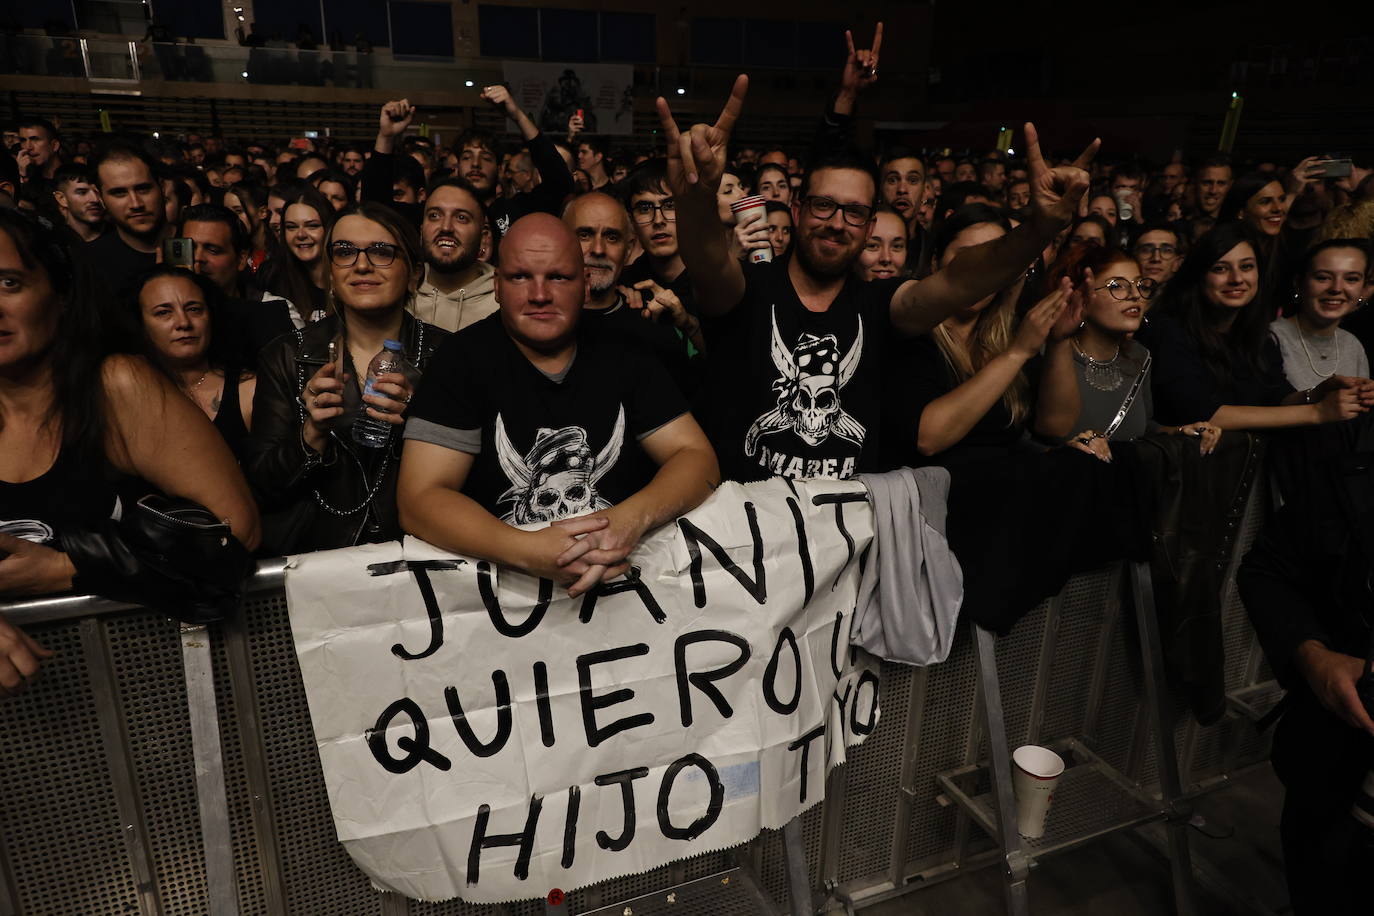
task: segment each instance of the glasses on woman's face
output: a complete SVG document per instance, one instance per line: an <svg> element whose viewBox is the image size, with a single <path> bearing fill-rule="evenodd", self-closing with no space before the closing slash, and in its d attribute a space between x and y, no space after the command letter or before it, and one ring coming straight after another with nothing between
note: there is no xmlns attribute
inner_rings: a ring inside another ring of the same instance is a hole
<svg viewBox="0 0 1374 916"><path fill-rule="evenodd" d="M394 262L397 252L397 245L383 242L375 242L361 248L348 241L333 241L330 246L330 257L334 266L344 268L353 266L356 262L360 252L365 253L370 265L374 267L388 267Z"/></svg>
<svg viewBox="0 0 1374 916"><path fill-rule="evenodd" d="M843 220L851 226L864 226L873 218L874 210L873 206L854 204L842 205L831 198L819 196L807 196L802 200L809 212L819 220L829 220L838 209L843 211Z"/></svg>
<svg viewBox="0 0 1374 916"><path fill-rule="evenodd" d="M1108 290L1115 299L1125 301L1130 299L1130 287L1134 287L1140 298L1147 300L1151 299L1159 286L1152 278L1140 278L1134 281L1121 277L1111 277L1104 285L1094 288L1098 290Z"/></svg>

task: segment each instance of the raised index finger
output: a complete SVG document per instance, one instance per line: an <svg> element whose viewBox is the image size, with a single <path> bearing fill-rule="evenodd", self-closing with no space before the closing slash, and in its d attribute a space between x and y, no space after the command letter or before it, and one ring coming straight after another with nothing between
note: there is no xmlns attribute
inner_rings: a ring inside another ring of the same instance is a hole
<svg viewBox="0 0 1374 916"><path fill-rule="evenodd" d="M856 51L852 36L852 32L846 29L845 34L849 56L856 56Z"/></svg>
<svg viewBox="0 0 1374 916"><path fill-rule="evenodd" d="M878 22L876 25L873 43L871 51L875 59L878 56L882 42L883 28L882 22Z"/></svg>
<svg viewBox="0 0 1374 916"><path fill-rule="evenodd" d="M741 113L744 99L747 93L748 85L748 77L744 74L740 74L733 85L731 93L715 125L715 129L722 132L728 136Z"/></svg>
<svg viewBox="0 0 1374 916"><path fill-rule="evenodd" d="M669 158L678 148L680 133L678 126L670 110L666 99L661 96L656 99L656 106L660 119L661 125L664 131Z"/></svg>
<svg viewBox="0 0 1374 916"><path fill-rule="evenodd" d="M1037 131L1031 122L1026 122L1023 129L1027 147L1027 162L1032 175L1039 174L1047 170L1041 153Z"/></svg>

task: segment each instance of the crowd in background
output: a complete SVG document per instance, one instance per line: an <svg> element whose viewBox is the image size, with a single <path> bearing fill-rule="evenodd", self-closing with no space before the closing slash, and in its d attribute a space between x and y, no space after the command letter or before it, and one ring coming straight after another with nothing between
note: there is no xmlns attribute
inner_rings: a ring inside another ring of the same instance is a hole
<svg viewBox="0 0 1374 916"><path fill-rule="evenodd" d="M730 142L746 93L741 79L718 121L681 134L662 100L663 148L587 135L575 116L565 137L543 134L500 85L482 95L510 118L515 138L469 129L445 145L415 133L415 108L402 99L381 107L376 136L360 143L325 137L77 136L61 130L62 111L35 113L5 127L0 179L0 598L82 587L81 539L151 489L202 504L248 548L268 556L395 539L404 533L551 577L576 594L624 571L628 553L647 531L700 503L722 479L846 477L904 466L966 466L1061 449L1109 463L1117 446L1145 436L1191 436L1205 456L1230 432L1312 427L1361 419L1374 404L1369 365L1374 183L1371 161L1314 155L1295 163L1216 154L1151 163L1124 149L1050 157L1029 125L1016 150L856 149L852 119L863 91L877 80L880 33L871 50L850 48L839 85L806 149ZM1356 671L1346 660L1360 655L1358 627L1338 640L1305 630L1265 646L1293 663L1323 707L1372 735L1349 701ZM21 690L47 651L0 617L0 692ZM760 196L757 220L742 223L736 203Z"/></svg>

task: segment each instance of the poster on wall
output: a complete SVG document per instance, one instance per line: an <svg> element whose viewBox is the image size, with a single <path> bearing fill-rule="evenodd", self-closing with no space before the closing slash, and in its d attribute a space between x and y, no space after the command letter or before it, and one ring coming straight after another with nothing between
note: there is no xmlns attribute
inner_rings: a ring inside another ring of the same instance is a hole
<svg viewBox="0 0 1374 916"><path fill-rule="evenodd" d="M548 581L439 550L416 539L292 557L285 584L293 634L338 838L375 885L417 899L495 903L535 898L653 869L677 860L746 843L763 829L780 827L823 798L826 772L875 729L879 713L877 666L848 645L862 558L872 538L872 514L862 485L853 481L725 483L705 504L649 536L632 555L632 574L575 600Z"/></svg>
<svg viewBox="0 0 1374 916"><path fill-rule="evenodd" d="M541 131L554 135L566 135L569 118L579 110L583 111L584 131L589 134L628 135L633 132L633 93L634 71L631 65L507 61L503 63L504 76L518 105L529 114Z"/></svg>

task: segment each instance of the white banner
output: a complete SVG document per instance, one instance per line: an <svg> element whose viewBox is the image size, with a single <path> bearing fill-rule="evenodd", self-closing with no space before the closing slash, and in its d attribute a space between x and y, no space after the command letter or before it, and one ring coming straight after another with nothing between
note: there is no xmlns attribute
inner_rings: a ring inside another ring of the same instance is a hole
<svg viewBox="0 0 1374 916"><path fill-rule="evenodd" d="M855 658L848 645L862 555L872 538L872 515L859 482L773 480L747 485L726 483L703 506L653 533L631 557L639 573L574 601L550 582L447 553L415 540L296 556L285 574L290 618L338 836L358 865L381 887L421 900L513 901L649 870L681 858L737 845L785 823L823 797L826 770L873 729L879 716L876 665Z"/></svg>
<svg viewBox="0 0 1374 916"><path fill-rule="evenodd" d="M633 132L633 93L634 71L632 66L623 64L551 63L503 61L503 75L519 107L528 113L542 131L552 136L566 136L569 118L579 110L583 112L586 134L628 135Z"/></svg>

